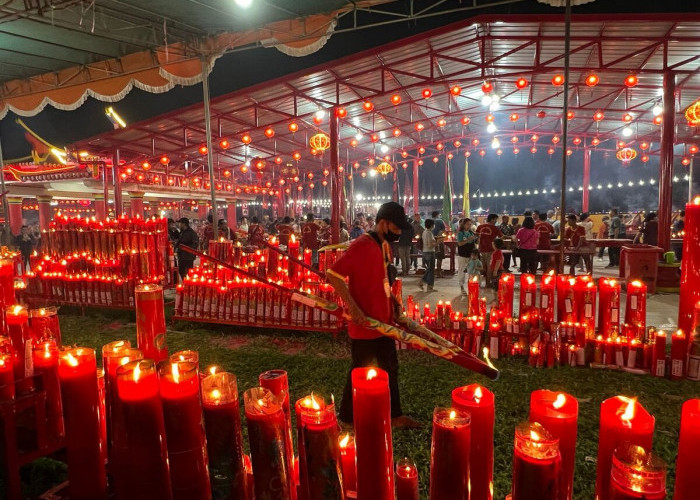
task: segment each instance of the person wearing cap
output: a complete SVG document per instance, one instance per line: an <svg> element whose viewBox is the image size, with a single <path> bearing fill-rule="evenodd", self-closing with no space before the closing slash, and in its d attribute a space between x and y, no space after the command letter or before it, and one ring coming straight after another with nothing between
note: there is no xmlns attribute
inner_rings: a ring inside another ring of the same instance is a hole
<svg viewBox="0 0 700 500"><path fill-rule="evenodd" d="M178 260L178 269L181 279L184 279L188 272L194 265L195 255L182 249L181 246L186 246L196 250L199 242L199 238L196 232L190 227L188 218L183 217L178 220L178 224L180 229L180 234L175 244Z"/></svg>
<svg viewBox="0 0 700 500"><path fill-rule="evenodd" d="M348 332L351 342L352 368L375 366L385 370L389 376L392 425L398 428L416 428L419 424L414 420L402 414L398 384L398 359L395 341L366 326L368 317L391 324L399 312L398 303L391 293L391 282L397 273L391 262L391 243L398 240L403 230L409 230L409 225L403 207L395 202L388 202L379 208L373 230L355 239L344 254L326 273L327 279L341 298L351 318L348 327ZM340 407L340 420L347 425L353 422L352 390L351 378L349 372Z"/></svg>

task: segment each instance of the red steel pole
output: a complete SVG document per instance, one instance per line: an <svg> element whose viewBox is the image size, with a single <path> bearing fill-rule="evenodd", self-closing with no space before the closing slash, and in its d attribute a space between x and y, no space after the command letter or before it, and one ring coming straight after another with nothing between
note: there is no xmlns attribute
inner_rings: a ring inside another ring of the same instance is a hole
<svg viewBox="0 0 700 500"><path fill-rule="evenodd" d="M337 114L337 108L333 108L330 113L330 154L331 176L331 243L336 245L339 241L341 202L342 181L339 166L339 142L338 138L339 124L339 120Z"/></svg>
<svg viewBox="0 0 700 500"><path fill-rule="evenodd" d="M414 213L419 213L419 168L418 161L414 159L413 164L413 209Z"/></svg>
<svg viewBox="0 0 700 500"><path fill-rule="evenodd" d="M670 237L672 210L673 151L675 131L675 74L669 71L664 74L663 85L663 108L660 151L659 184L658 229L658 246L667 251L670 247Z"/></svg>

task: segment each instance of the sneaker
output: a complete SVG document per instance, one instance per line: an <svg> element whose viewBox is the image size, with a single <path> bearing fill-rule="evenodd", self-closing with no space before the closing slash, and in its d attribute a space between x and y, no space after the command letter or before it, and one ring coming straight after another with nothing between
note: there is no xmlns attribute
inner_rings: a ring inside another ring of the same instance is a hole
<svg viewBox="0 0 700 500"><path fill-rule="evenodd" d="M438 291L434 289L433 286L428 286L427 289L428 292L436 292Z"/></svg>
<svg viewBox="0 0 700 500"><path fill-rule="evenodd" d="M424 282L421 280L418 285L420 290L423 291L424 289Z"/></svg>

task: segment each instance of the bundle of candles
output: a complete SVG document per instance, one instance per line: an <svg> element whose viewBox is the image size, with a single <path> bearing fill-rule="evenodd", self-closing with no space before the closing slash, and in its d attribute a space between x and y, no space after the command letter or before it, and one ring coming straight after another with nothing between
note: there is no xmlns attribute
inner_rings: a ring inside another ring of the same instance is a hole
<svg viewBox="0 0 700 500"><path fill-rule="evenodd" d="M646 284L635 280L627 284L624 323L620 321L621 284L615 279L601 278L597 285L590 276L575 277L550 273L542 276L539 290L534 276L526 274L520 276L519 316L513 316L515 277L506 273L500 277L496 302L487 312L486 298L480 297L479 279L471 279L468 284L468 310L464 313L454 310L450 302L439 301L434 310L427 303L422 307L409 295L406 305L406 314L468 351L478 354L482 346L489 346L492 358L525 355L533 367L552 367L558 365L584 366L621 369L635 373L647 373L676 380L686 378L700 381L700 335L692 344L685 331L679 330L670 335L646 325ZM692 332L696 332L700 314L700 305L696 305ZM670 356L666 351L670 342Z"/></svg>

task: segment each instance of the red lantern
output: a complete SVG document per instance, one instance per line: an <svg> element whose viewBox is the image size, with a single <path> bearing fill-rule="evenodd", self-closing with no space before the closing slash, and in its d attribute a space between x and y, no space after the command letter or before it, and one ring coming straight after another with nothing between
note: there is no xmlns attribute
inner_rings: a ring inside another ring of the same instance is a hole
<svg viewBox="0 0 700 500"><path fill-rule="evenodd" d="M470 118L465 116L466 117L462 117L461 122L463 126L469 125L470 121Z"/></svg>
<svg viewBox="0 0 700 500"><path fill-rule="evenodd" d="M493 123L495 119L495 116L492 114L490 113L486 115L485 119L487 123Z"/></svg>
<svg viewBox="0 0 700 500"><path fill-rule="evenodd" d="M274 137L275 133L274 129L271 127L269 127L265 129L264 133L267 138L271 138Z"/></svg>
<svg viewBox="0 0 700 500"><path fill-rule="evenodd" d="M656 125L661 125L663 120L663 116L661 115L659 115L655 117L654 116L653 123ZM689 124L690 126L690 121Z"/></svg>
<svg viewBox="0 0 700 500"><path fill-rule="evenodd" d="M371 142L375 143L379 141L379 136L376 134L371 134L370 138Z"/></svg>
<svg viewBox="0 0 700 500"><path fill-rule="evenodd" d="M551 83L555 86L561 86L564 82L564 76L559 74L556 74L552 79Z"/></svg>
<svg viewBox="0 0 700 500"><path fill-rule="evenodd" d="M635 149L631 148L622 148L617 151L616 156L618 160L622 161L623 164L629 164L633 159L637 157L637 153Z"/></svg>
<svg viewBox="0 0 700 500"><path fill-rule="evenodd" d="M374 158L369 158L368 163L371 166L375 164L375 162Z"/></svg>
<svg viewBox="0 0 700 500"><path fill-rule="evenodd" d="M519 148L515 147L513 148L513 152L515 155L519 154L520 151Z"/></svg>
<svg viewBox="0 0 700 500"><path fill-rule="evenodd" d="M301 154L297 151L295 151L292 156L293 156L294 160L299 161L301 158Z"/></svg>
<svg viewBox="0 0 700 500"><path fill-rule="evenodd" d="M401 151L401 155L404 159L405 158L408 156L408 152L404 150L405 151Z"/></svg>
<svg viewBox="0 0 700 500"><path fill-rule="evenodd" d="M281 164L283 160L282 160L281 156L277 156L274 161L277 165Z"/></svg>
<svg viewBox="0 0 700 500"><path fill-rule="evenodd" d="M534 146L533 145L530 149L530 151L533 155L534 154L537 152L537 148Z"/></svg>
<svg viewBox="0 0 700 500"><path fill-rule="evenodd" d="M307 173L307 177L310 181L311 180L314 178L314 174L312 172L308 172L310 173Z"/></svg>
<svg viewBox="0 0 700 500"><path fill-rule="evenodd" d="M162 165L168 165L170 162L170 160L168 156L162 155L164 156L161 156L160 160L159 160Z"/></svg>
<svg viewBox="0 0 700 500"><path fill-rule="evenodd" d="M697 153L699 149L697 145L693 144L690 144L688 148L689 153L693 155Z"/></svg>
<svg viewBox="0 0 700 500"><path fill-rule="evenodd" d="M248 168L245 164L240 167L240 171L245 174L246 173L248 172Z"/></svg>
<svg viewBox="0 0 700 500"><path fill-rule="evenodd" d="M142 167L143 169L147 171L151 169L151 164L148 162L143 162Z"/></svg>
<svg viewBox="0 0 700 500"><path fill-rule="evenodd" d="M395 137L399 137L401 134L401 130L397 128L396 127L393 131L393 136Z"/></svg>
<svg viewBox="0 0 700 500"><path fill-rule="evenodd" d="M433 157L433 163L437 164L439 162L439 158L437 157Z"/></svg>
<svg viewBox="0 0 700 500"><path fill-rule="evenodd" d="M580 145L582 141L580 137L575 137L573 140L573 144L578 146L579 145Z"/></svg>
<svg viewBox="0 0 700 500"><path fill-rule="evenodd" d="M443 143L439 143L436 145L436 149L439 151L443 150L444 149L444 145Z"/></svg>
<svg viewBox="0 0 700 500"><path fill-rule="evenodd" d="M354 148L357 147L358 143L358 142L354 137L350 142L350 146Z"/></svg>
<svg viewBox="0 0 700 500"><path fill-rule="evenodd" d="M372 102L368 101L365 101L363 104L363 109L367 112L371 112L374 110L374 106Z"/></svg>
<svg viewBox="0 0 700 500"><path fill-rule="evenodd" d="M322 172L324 177L327 177L330 173L329 169L325 168L327 169L322 170L324 171Z"/></svg>
<svg viewBox="0 0 700 500"><path fill-rule="evenodd" d="M493 86L490 81L485 81L482 86L482 90L484 94L488 94L492 92L493 90Z"/></svg>
<svg viewBox="0 0 700 500"><path fill-rule="evenodd" d="M230 145L229 141L225 139L221 139L219 143L220 148L225 150L229 148L230 146Z"/></svg>
<svg viewBox="0 0 700 500"><path fill-rule="evenodd" d="M416 123L415 128L416 131L418 132L422 132L424 129L425 128L423 124L419 122L420 123Z"/></svg>
<svg viewBox="0 0 700 500"><path fill-rule="evenodd" d="M572 111L568 111L567 114L567 120L571 120L575 117L575 113Z"/></svg>
<svg viewBox="0 0 700 500"><path fill-rule="evenodd" d="M551 148L548 148L547 152L549 155L553 155L555 151L554 148L550 147Z"/></svg>
<svg viewBox="0 0 700 500"><path fill-rule="evenodd" d="M625 147L626 145L627 144L623 141L619 140L618 142L617 140L617 148L620 149Z"/></svg>
<svg viewBox="0 0 700 500"><path fill-rule="evenodd" d="M544 111L539 111L536 116L540 119L544 119L546 116L546 112Z"/></svg>
<svg viewBox="0 0 700 500"><path fill-rule="evenodd" d="M426 88L422 92L422 97L425 99L427 99L431 97L432 96L432 92L431 90Z"/></svg>
<svg viewBox="0 0 700 500"><path fill-rule="evenodd" d="M624 113L622 117L622 121L627 123L632 121L633 119L632 115L628 113Z"/></svg>
<svg viewBox="0 0 700 500"><path fill-rule="evenodd" d="M207 155L208 149L206 145L201 145L199 148L199 153L202 155Z"/></svg>
<svg viewBox="0 0 700 500"><path fill-rule="evenodd" d="M295 133L297 132L299 127L297 126L299 125L294 122L293 122L288 125L289 132Z"/></svg>
<svg viewBox="0 0 700 500"><path fill-rule="evenodd" d="M451 87L450 91L453 96L459 96L461 93L462 88L456 85Z"/></svg>
<svg viewBox="0 0 700 500"><path fill-rule="evenodd" d="M420 161L419 159L417 163L419 166L423 166L424 162L421 158Z"/></svg>
<svg viewBox="0 0 700 500"><path fill-rule="evenodd" d="M229 178L231 175L231 171L229 170L224 170L223 172L223 176L227 178Z"/></svg>
<svg viewBox="0 0 700 500"><path fill-rule="evenodd" d="M454 157L453 153L449 152L451 153L448 153L447 158L450 160L452 160Z"/></svg>
<svg viewBox="0 0 700 500"><path fill-rule="evenodd" d="M474 138L472 141L472 145L476 147L477 146L478 146L480 142L478 138Z"/></svg>
<svg viewBox="0 0 700 500"><path fill-rule="evenodd" d="M682 165L684 166L688 166L690 163L690 159L687 157L683 157L681 161Z"/></svg>
<svg viewBox="0 0 700 500"><path fill-rule="evenodd" d="M528 86L528 80L524 78L518 78L520 79L516 80L516 86L518 89L522 89Z"/></svg>
<svg viewBox="0 0 700 500"><path fill-rule="evenodd" d="M537 142L539 138L537 134L533 134L530 139L533 142Z"/></svg>
<svg viewBox="0 0 700 500"><path fill-rule="evenodd" d="M628 87L633 87L637 85L638 81L638 77L635 75L628 75L625 80L625 85Z"/></svg>
<svg viewBox="0 0 700 500"><path fill-rule="evenodd" d="M322 185L322 186L326 187L328 183L328 181L324 179L324 181L323 179L321 183Z"/></svg>
<svg viewBox="0 0 700 500"><path fill-rule="evenodd" d="M560 142L560 140L559 136L556 135L552 137L552 143L556 144Z"/></svg>
<svg viewBox="0 0 700 500"><path fill-rule="evenodd" d="M479 154L482 158L483 157L486 155L486 151L483 149L482 148L479 152Z"/></svg>
<svg viewBox="0 0 700 500"><path fill-rule="evenodd" d="M700 126L700 99L698 99L685 110L685 117L687 121L689 126L694 127ZM655 124L657 119L661 117L659 116L654 119ZM660 121L656 124L660 124L661 120Z"/></svg>
<svg viewBox="0 0 700 500"><path fill-rule="evenodd" d="M354 162L353 164L353 168L357 169L358 168L360 167L360 163L358 162Z"/></svg>
<svg viewBox="0 0 700 500"><path fill-rule="evenodd" d="M469 151L465 151L464 155L467 159L468 158L471 156L471 152Z"/></svg>
<svg viewBox="0 0 700 500"><path fill-rule="evenodd" d="M408 168L408 164L405 162L403 162L402 165L402 167L404 170Z"/></svg>
<svg viewBox="0 0 700 500"><path fill-rule="evenodd" d="M649 161L649 156L645 154L641 156L640 159L643 163L645 163Z"/></svg>
<svg viewBox="0 0 700 500"><path fill-rule="evenodd" d="M599 145L600 143L600 139L598 137L594 137L591 142L592 145L595 146Z"/></svg>
<svg viewBox="0 0 700 500"><path fill-rule="evenodd" d="M418 153L420 154L424 154L425 152L425 148L422 146L421 145L418 149Z"/></svg>
<svg viewBox="0 0 700 500"><path fill-rule="evenodd" d="M573 150L571 149L567 149L566 152L567 156L571 156L573 154Z"/></svg>
<svg viewBox="0 0 700 500"><path fill-rule="evenodd" d="M638 146L643 150L647 150L650 146L646 141L644 141Z"/></svg>
<svg viewBox="0 0 700 500"><path fill-rule="evenodd" d="M502 155L502 151L499 147L496 152L497 156L501 156Z"/></svg>
<svg viewBox="0 0 700 500"><path fill-rule="evenodd" d="M519 138L516 136L512 136L510 140L513 144L514 144L518 142L519 142Z"/></svg>
<svg viewBox="0 0 700 500"><path fill-rule="evenodd" d="M594 121L599 122L603 120L604 118L604 113L601 111L599 110L594 113L593 118Z"/></svg>
<svg viewBox="0 0 700 500"><path fill-rule="evenodd" d="M455 140L453 143L454 147L457 148L461 147L461 143L462 144L460 140Z"/></svg>
<svg viewBox="0 0 700 500"><path fill-rule="evenodd" d="M440 118L437 122L437 126L441 128L446 126L447 123L445 119L444 118Z"/></svg>
<svg viewBox="0 0 700 500"><path fill-rule="evenodd" d="M512 113L509 118L510 118L510 121L515 122L519 119L519 115L516 113Z"/></svg>
<svg viewBox="0 0 700 500"><path fill-rule="evenodd" d="M338 116L340 118L344 118L347 116L347 112L346 108L342 107L336 109L336 116Z"/></svg>
<svg viewBox="0 0 700 500"><path fill-rule="evenodd" d="M586 85L590 87L592 87L596 86L599 82L599 78L597 75L592 73L593 74L588 75L585 81Z"/></svg>
<svg viewBox="0 0 700 500"><path fill-rule="evenodd" d="M251 138L250 134L246 133L241 137L241 141L245 144L247 145L251 143L252 141L252 136Z"/></svg>
<svg viewBox="0 0 700 500"><path fill-rule="evenodd" d="M316 113L315 115L314 113L313 122L317 125L318 125L322 124L323 120L323 118L322 114L318 113Z"/></svg>
<svg viewBox="0 0 700 500"><path fill-rule="evenodd" d="M310 184L309 182L309 187L310 189L314 189L315 185L312 181Z"/></svg>
<svg viewBox="0 0 700 500"><path fill-rule="evenodd" d="M401 96L397 94L393 94L390 99L392 104L396 106L397 105L399 105L402 101Z"/></svg>

